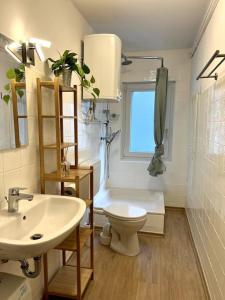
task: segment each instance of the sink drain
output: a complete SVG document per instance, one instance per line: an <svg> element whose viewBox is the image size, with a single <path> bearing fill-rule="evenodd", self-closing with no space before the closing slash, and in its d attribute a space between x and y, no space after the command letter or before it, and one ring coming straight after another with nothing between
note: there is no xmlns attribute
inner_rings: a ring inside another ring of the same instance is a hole
<svg viewBox="0 0 225 300"><path fill-rule="evenodd" d="M42 234L38 233L34 234L30 237L30 239L35 240L41 239L43 236Z"/></svg>

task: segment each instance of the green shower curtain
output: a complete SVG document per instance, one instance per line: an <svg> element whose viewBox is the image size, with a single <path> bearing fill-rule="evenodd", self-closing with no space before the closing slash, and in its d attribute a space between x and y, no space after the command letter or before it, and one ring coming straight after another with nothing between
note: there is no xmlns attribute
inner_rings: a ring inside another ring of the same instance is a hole
<svg viewBox="0 0 225 300"><path fill-rule="evenodd" d="M162 67L157 69L156 82L155 99L154 122L154 132L155 148L155 152L153 157L148 167L148 171L151 176L155 177L162 174L166 169L166 168L162 160L162 156L164 153L164 148L163 141L165 125L166 111L167 96L168 74L168 68Z"/></svg>

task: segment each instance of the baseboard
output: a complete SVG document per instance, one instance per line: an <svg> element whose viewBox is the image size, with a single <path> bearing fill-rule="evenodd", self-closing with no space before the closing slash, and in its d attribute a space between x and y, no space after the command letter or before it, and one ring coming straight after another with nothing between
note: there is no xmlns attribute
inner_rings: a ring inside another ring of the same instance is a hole
<svg viewBox="0 0 225 300"><path fill-rule="evenodd" d="M163 233L146 232L144 231L138 231L138 235L142 236L140 235L147 236L156 237L161 238L159 237L163 238L165 235L164 231Z"/></svg>
<svg viewBox="0 0 225 300"><path fill-rule="evenodd" d="M207 300L211 300L210 294L209 291L205 277L204 273L200 260L196 246L192 235L191 229L187 215L186 210L187 209L184 209L184 213L186 218L187 225L192 247L194 252L195 257L197 266L201 279L203 287L205 294Z"/></svg>
<svg viewBox="0 0 225 300"><path fill-rule="evenodd" d="M185 208L183 207L179 207L169 206L165 206L165 211L167 211L174 212L172 211L176 212L180 212L185 213Z"/></svg>

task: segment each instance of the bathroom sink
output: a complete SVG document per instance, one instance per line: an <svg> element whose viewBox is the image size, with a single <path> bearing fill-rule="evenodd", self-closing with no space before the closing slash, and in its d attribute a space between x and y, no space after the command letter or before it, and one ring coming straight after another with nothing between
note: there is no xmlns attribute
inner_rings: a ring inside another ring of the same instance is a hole
<svg viewBox="0 0 225 300"><path fill-rule="evenodd" d="M16 260L38 256L53 248L60 243L72 232L83 216L86 208L85 202L79 198L62 196L44 195L36 194L31 202L25 201L20 201L19 206L19 212L15 213L9 213L6 207L0 211L0 259L7 259Z"/></svg>

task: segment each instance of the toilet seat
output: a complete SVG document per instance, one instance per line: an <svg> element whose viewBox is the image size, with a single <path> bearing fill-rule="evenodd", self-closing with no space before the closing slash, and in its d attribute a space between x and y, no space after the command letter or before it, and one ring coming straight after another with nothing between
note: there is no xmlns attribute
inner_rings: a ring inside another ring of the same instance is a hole
<svg viewBox="0 0 225 300"><path fill-rule="evenodd" d="M116 202L118 203L113 203L103 209L104 213L107 215L120 220L129 221L137 221L143 219L147 215L147 211L145 209L135 206L126 203L120 202Z"/></svg>

